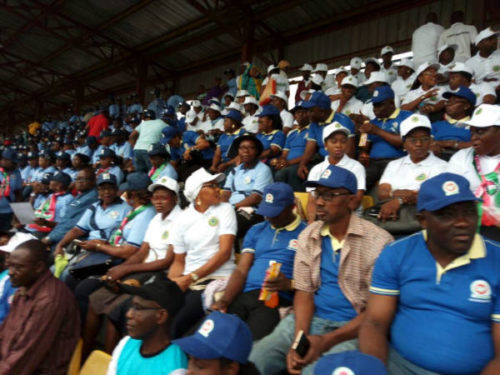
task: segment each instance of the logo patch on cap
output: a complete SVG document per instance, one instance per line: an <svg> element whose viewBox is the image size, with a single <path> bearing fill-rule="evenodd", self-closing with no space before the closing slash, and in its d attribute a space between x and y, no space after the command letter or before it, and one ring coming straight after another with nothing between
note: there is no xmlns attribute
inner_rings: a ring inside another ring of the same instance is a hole
<svg viewBox="0 0 500 375"><path fill-rule="evenodd" d="M337 129L342 127L343 126L338 123L335 123L335 128L337 128Z"/></svg>
<svg viewBox="0 0 500 375"><path fill-rule="evenodd" d="M378 97L379 93L378 89L377 91L376 89L373 94L373 97Z"/></svg>
<svg viewBox="0 0 500 375"><path fill-rule="evenodd" d="M331 170L329 169L327 169L322 173L321 178L322 179L327 179L329 178L331 174Z"/></svg>
<svg viewBox="0 0 500 375"><path fill-rule="evenodd" d="M346 367L342 366L344 367L339 367L335 369L332 373L332 375L355 375L355 374L350 368Z"/></svg>
<svg viewBox="0 0 500 375"><path fill-rule="evenodd" d="M271 204L273 204L274 198L275 197L271 194L269 193L267 194L266 194L265 198L265 202Z"/></svg>
<svg viewBox="0 0 500 375"><path fill-rule="evenodd" d="M480 115L482 112L482 108L478 108L474 113L475 116Z"/></svg>
<svg viewBox="0 0 500 375"><path fill-rule="evenodd" d="M111 177L109 173L103 173L102 176L102 178L107 180L110 179L111 179Z"/></svg>
<svg viewBox="0 0 500 375"><path fill-rule="evenodd" d="M213 331L215 325L214 324L213 320L209 319L202 324L202 325L198 331L198 333L205 337L206 338L208 338L209 334Z"/></svg>
<svg viewBox="0 0 500 375"><path fill-rule="evenodd" d="M459 189L458 185L453 181L446 181L442 186L443 191L447 197L448 196L455 195L459 193L460 192Z"/></svg>
<svg viewBox="0 0 500 375"><path fill-rule="evenodd" d="M469 299L472 301L481 302L485 302L491 300L491 288L488 282L484 280L474 280L470 285L470 290L471 294Z"/></svg>
<svg viewBox="0 0 500 375"><path fill-rule="evenodd" d="M412 116L411 121L414 122L419 122L419 118L416 116Z"/></svg>

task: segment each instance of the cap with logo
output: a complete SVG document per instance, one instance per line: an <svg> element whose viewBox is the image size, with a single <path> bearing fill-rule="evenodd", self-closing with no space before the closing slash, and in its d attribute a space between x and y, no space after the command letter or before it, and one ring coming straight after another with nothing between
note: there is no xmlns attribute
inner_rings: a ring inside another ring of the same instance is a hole
<svg viewBox="0 0 500 375"><path fill-rule="evenodd" d="M48 185L52 179L53 173L48 172L43 174L41 180L39 181L43 184Z"/></svg>
<svg viewBox="0 0 500 375"><path fill-rule="evenodd" d="M359 57L353 57L352 59L351 57L350 64L351 68L358 69L358 71L361 67L362 63L362 59Z"/></svg>
<svg viewBox="0 0 500 375"><path fill-rule="evenodd" d="M257 117L274 116L279 116L280 114L280 110L279 112L278 108L273 105L270 104L268 105L263 106L262 110L257 116Z"/></svg>
<svg viewBox="0 0 500 375"><path fill-rule="evenodd" d="M387 85L383 85L376 88L373 93L372 98L372 102L373 104L377 104L382 102L388 99L394 99L395 95L394 92L391 87Z"/></svg>
<svg viewBox="0 0 500 375"><path fill-rule="evenodd" d="M143 112L143 117L149 119L153 120L156 119L156 116L154 111L149 109L145 109Z"/></svg>
<svg viewBox="0 0 500 375"><path fill-rule="evenodd" d="M314 69L313 68L310 64L306 63L300 68L298 69L301 71L308 71L310 72Z"/></svg>
<svg viewBox="0 0 500 375"><path fill-rule="evenodd" d="M475 39L475 45L477 46L482 40L490 37L494 35L498 36L500 33L500 32L496 32L494 31L489 27L479 32Z"/></svg>
<svg viewBox="0 0 500 375"><path fill-rule="evenodd" d="M99 186L102 184L107 183L112 184L116 186L117 184L117 180L115 175L105 172L106 173L101 173L97 178L97 186Z"/></svg>
<svg viewBox="0 0 500 375"><path fill-rule="evenodd" d="M41 157L52 161L53 159L54 161L55 156L52 150L47 149L42 151L41 151L39 155Z"/></svg>
<svg viewBox="0 0 500 375"><path fill-rule="evenodd" d="M317 107L324 109L330 109L331 105L331 101L330 99L327 95L322 92L318 91L315 91L311 96L308 101L304 102L303 106L307 109Z"/></svg>
<svg viewBox="0 0 500 375"><path fill-rule="evenodd" d="M317 63L313 71L314 72L326 72L328 71L328 67L327 64L321 63Z"/></svg>
<svg viewBox="0 0 500 375"><path fill-rule="evenodd" d="M134 172L127 175L126 181L120 185L119 190L123 191L138 190L145 190L152 183L149 177L146 173L140 172Z"/></svg>
<svg viewBox="0 0 500 375"><path fill-rule="evenodd" d="M10 253L14 251L17 247L27 241L32 240L36 240L37 238L31 234L22 232L17 232L11 237L6 245L2 246L0 246L0 251L7 252L5 253Z"/></svg>
<svg viewBox="0 0 500 375"><path fill-rule="evenodd" d="M369 57L367 58L364 60L366 66L368 63L372 63L378 66L380 66L380 63L378 59L374 57Z"/></svg>
<svg viewBox="0 0 500 375"><path fill-rule="evenodd" d="M388 53L392 53L393 55L394 51L393 48L390 46L384 46L381 50L380 55L382 56Z"/></svg>
<svg viewBox="0 0 500 375"><path fill-rule="evenodd" d="M318 180L309 180L305 182L305 187L313 187L322 186L332 188L344 188L348 190L353 194L357 194L357 181L355 176L352 172L348 170L334 165L331 165L323 172Z"/></svg>
<svg viewBox="0 0 500 375"><path fill-rule="evenodd" d="M116 153L111 149L107 147L103 147L98 155L99 159L106 158L114 158L116 157Z"/></svg>
<svg viewBox="0 0 500 375"><path fill-rule="evenodd" d="M403 59L396 65L399 67L407 67L413 70L413 71L415 70L413 62L409 59Z"/></svg>
<svg viewBox="0 0 500 375"><path fill-rule="evenodd" d="M439 47L437 55L439 57L443 51L444 52L447 49L451 48L452 49L456 52L458 48L458 45L456 44L446 44Z"/></svg>
<svg viewBox="0 0 500 375"><path fill-rule="evenodd" d="M184 302L184 293L175 282L167 278L165 274L159 272L153 275L140 286L129 285L138 283L138 281L134 279L135 282L131 282L127 280L123 283L118 284L121 290L127 294L139 296L145 299L154 301L167 310L170 316L174 317L182 307Z"/></svg>
<svg viewBox="0 0 500 375"><path fill-rule="evenodd" d="M250 95L248 91L246 90L238 90L236 94L237 99L239 97L248 96Z"/></svg>
<svg viewBox="0 0 500 375"><path fill-rule="evenodd" d="M413 130L417 128L424 128L431 129L431 123L428 117L423 115L417 114L413 114L400 123L400 133L401 137L405 137Z"/></svg>
<svg viewBox="0 0 500 375"><path fill-rule="evenodd" d="M156 143L152 144L151 144L148 149L148 156L159 156L163 157L168 158L170 155L165 146L163 145L159 142Z"/></svg>
<svg viewBox="0 0 500 375"><path fill-rule="evenodd" d="M417 81L420 74L431 68L438 70L440 68L440 64L436 63L425 62L418 67L415 74L415 81Z"/></svg>
<svg viewBox="0 0 500 375"><path fill-rule="evenodd" d="M324 81L324 80L323 76L317 73L313 73L311 77L312 84L313 83L317 85L321 85Z"/></svg>
<svg viewBox="0 0 500 375"><path fill-rule="evenodd" d="M169 190L174 192L177 196L179 192L179 186L177 181L167 176L163 176L154 183L148 186L148 191L153 192L156 188L161 187L163 187Z"/></svg>
<svg viewBox="0 0 500 375"><path fill-rule="evenodd" d="M34 152L30 152L32 151L28 152L27 156L29 160L37 159L38 157L38 153Z"/></svg>
<svg viewBox="0 0 500 375"><path fill-rule="evenodd" d="M343 126L343 125L336 121L335 121L330 124L324 127L322 137L323 137L323 141L326 142L326 139L331 135L336 132L343 132L348 137L351 133L349 129Z"/></svg>
<svg viewBox="0 0 500 375"><path fill-rule="evenodd" d="M56 181L62 184L63 184L64 187L68 187L71 183L71 177L67 174L63 172L57 171L59 172L54 173L51 178L51 181Z"/></svg>
<svg viewBox="0 0 500 375"><path fill-rule="evenodd" d="M193 357L201 359L216 359L225 358L246 365L252 345L252 336L247 324L235 315L230 314L226 314L216 311L208 315L203 322L198 330L194 335L173 341L173 343L181 347L182 350Z"/></svg>
<svg viewBox="0 0 500 375"><path fill-rule="evenodd" d="M429 211L436 211L451 204L470 201L480 201L471 191L469 181L462 176L451 173L442 173L423 182L418 193L417 206L417 211L419 212L424 210Z"/></svg>
<svg viewBox="0 0 500 375"><path fill-rule="evenodd" d="M341 66L335 70L335 74L338 75L342 73L349 74L349 72L346 67L342 66Z"/></svg>
<svg viewBox="0 0 500 375"><path fill-rule="evenodd" d="M257 209L256 213L263 216L272 218L280 215L285 208L294 205L295 201L294 191L288 183L278 182L267 186L263 191L262 195L262 199Z"/></svg>
<svg viewBox="0 0 500 375"><path fill-rule="evenodd" d="M379 359L371 355L365 354L356 350L326 355L319 359L314 369L314 375L387 375L387 370L382 361Z"/></svg>
<svg viewBox="0 0 500 375"><path fill-rule="evenodd" d="M477 107L473 113L472 117L469 121L460 122L459 125L471 126L481 128L493 126L500 126L500 106L496 105L488 104L482 104Z"/></svg>
<svg viewBox="0 0 500 375"><path fill-rule="evenodd" d="M238 123L241 123L242 119L242 115L240 111L234 109L230 109L228 113L223 117L228 118L229 118L233 120ZM248 99L248 98L249 97L245 98Z"/></svg>
<svg viewBox="0 0 500 375"><path fill-rule="evenodd" d="M8 160L13 161L11 162L17 163L18 159L18 157L17 153L14 149L8 148L6 148L2 153L2 158Z"/></svg>
<svg viewBox="0 0 500 375"><path fill-rule="evenodd" d="M72 156L74 157L78 157L81 160L83 164L88 164L90 161L90 157L88 155L81 153L76 153Z"/></svg>
<svg viewBox="0 0 500 375"><path fill-rule="evenodd" d="M445 92L442 96L447 99L451 98L453 96L460 97L465 99L471 103L473 107L475 106L476 102L476 97L474 93L467 87L460 85L456 90L452 91Z"/></svg>
<svg viewBox="0 0 500 375"><path fill-rule="evenodd" d="M245 99L243 103L243 105L249 104L253 104L257 106L259 105L258 101L254 98L256 97L251 96L247 96L246 98L245 96Z"/></svg>
<svg viewBox="0 0 500 375"><path fill-rule="evenodd" d="M215 103L213 103L206 109L208 110L212 110L220 113L221 111L221 109L219 105Z"/></svg>
<svg viewBox="0 0 500 375"><path fill-rule="evenodd" d="M188 201L194 202L200 191L204 183L215 181L220 184L225 179L225 175L222 173L215 174L213 175L203 168L199 168L190 175L185 181L184 194Z"/></svg>
<svg viewBox="0 0 500 375"><path fill-rule="evenodd" d="M99 138L101 139L106 137L110 137L112 135L112 131L106 130L102 130L104 131L101 131Z"/></svg>
<svg viewBox="0 0 500 375"><path fill-rule="evenodd" d="M471 68L465 64L461 62L456 62L450 65L449 64L449 68L448 73L467 73L472 76L473 74L473 72Z"/></svg>
<svg viewBox="0 0 500 375"><path fill-rule="evenodd" d="M388 78L386 73L381 71L372 71L369 78L364 83L363 81L363 85L369 85L376 82L388 83Z"/></svg>
<svg viewBox="0 0 500 375"><path fill-rule="evenodd" d="M282 100L286 103L288 103L288 98L286 94L286 93L279 91L274 94L271 94L270 97L273 98L277 98Z"/></svg>
<svg viewBox="0 0 500 375"><path fill-rule="evenodd" d="M351 75L347 75L343 80L342 79L341 86L348 86L346 85L352 86L356 88L358 87L358 82L357 78Z"/></svg>
<svg viewBox="0 0 500 375"><path fill-rule="evenodd" d="M59 151L56 155L56 159L60 160L64 160L69 161L71 157L70 156L67 152L61 151Z"/></svg>

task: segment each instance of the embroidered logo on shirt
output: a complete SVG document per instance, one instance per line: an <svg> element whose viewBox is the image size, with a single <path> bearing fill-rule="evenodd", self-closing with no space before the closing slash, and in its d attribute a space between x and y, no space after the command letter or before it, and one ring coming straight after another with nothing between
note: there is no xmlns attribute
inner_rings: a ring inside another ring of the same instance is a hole
<svg viewBox="0 0 500 375"><path fill-rule="evenodd" d="M427 177L425 173L422 173L416 177L417 182L418 181L422 181L426 180Z"/></svg>
<svg viewBox="0 0 500 375"><path fill-rule="evenodd" d="M322 173L321 178L322 179L328 179L331 174L331 170L329 169L327 169Z"/></svg>
<svg viewBox="0 0 500 375"><path fill-rule="evenodd" d="M332 373L332 375L355 375L355 374L350 368L346 367L337 367Z"/></svg>
<svg viewBox="0 0 500 375"><path fill-rule="evenodd" d="M246 184L250 184L251 182L251 178L250 176L246 176L244 179L244 181Z"/></svg>
<svg viewBox="0 0 500 375"><path fill-rule="evenodd" d="M218 218L216 217L212 217L208 220L208 224L213 227L217 226L219 222Z"/></svg>
<svg viewBox="0 0 500 375"><path fill-rule="evenodd" d="M474 280L470 285L470 290L471 294L469 300L475 302L491 302L491 288L488 282L484 280Z"/></svg>
<svg viewBox="0 0 500 375"><path fill-rule="evenodd" d="M287 249L292 250L297 250L298 242L298 240L296 239L292 239L291 241L290 239Z"/></svg>
<svg viewBox="0 0 500 375"><path fill-rule="evenodd" d="M215 325L212 319L207 319L202 325L198 331L198 333L207 338L209 335L213 330Z"/></svg>
<svg viewBox="0 0 500 375"><path fill-rule="evenodd" d="M166 231L162 234L161 238L164 240L168 239L169 235L169 233L170 232Z"/></svg>
<svg viewBox="0 0 500 375"><path fill-rule="evenodd" d="M455 195L459 193L460 192L459 189L458 185L453 181L446 181L442 186L443 191L447 197L448 196Z"/></svg>
<svg viewBox="0 0 500 375"><path fill-rule="evenodd" d="M265 202L271 204L273 203L274 199L273 195L269 193L267 194L266 194L265 198Z"/></svg>
<svg viewBox="0 0 500 375"><path fill-rule="evenodd" d="M119 215L119 212L117 211L113 211L109 213L109 215L112 219L116 219Z"/></svg>
<svg viewBox="0 0 500 375"><path fill-rule="evenodd" d="M500 71L500 65L494 65L496 66L492 66L494 67L492 68L494 72L496 72Z"/></svg>

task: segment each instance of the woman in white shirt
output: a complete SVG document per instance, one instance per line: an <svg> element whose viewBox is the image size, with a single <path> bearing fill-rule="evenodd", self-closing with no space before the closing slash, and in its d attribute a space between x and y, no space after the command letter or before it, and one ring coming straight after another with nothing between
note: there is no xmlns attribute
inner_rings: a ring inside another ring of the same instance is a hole
<svg viewBox="0 0 500 375"><path fill-rule="evenodd" d="M202 298L202 293L206 285L215 279L228 279L235 267L234 258L234 245L237 229L237 223L234 208L228 203L221 202L221 192L219 184L224 180L224 173L212 175L201 167L186 180L184 194L191 203L178 218L172 241L174 249L174 261L169 272L169 277L178 284L181 289L186 291L185 304L174 319L172 327L172 338L180 338L203 317L204 313Z"/></svg>
<svg viewBox="0 0 500 375"><path fill-rule="evenodd" d="M381 201L388 200L381 208L378 219L382 221L393 220L397 220L399 211L404 204L411 205L415 205L417 200L418 192L421 184L428 179L446 171L448 163L436 157L430 150L431 140L431 124L429 120L426 116L414 114L403 121L400 126L400 131L404 142L403 144L408 153L408 155L390 162L387 166L379 182L378 197Z"/></svg>

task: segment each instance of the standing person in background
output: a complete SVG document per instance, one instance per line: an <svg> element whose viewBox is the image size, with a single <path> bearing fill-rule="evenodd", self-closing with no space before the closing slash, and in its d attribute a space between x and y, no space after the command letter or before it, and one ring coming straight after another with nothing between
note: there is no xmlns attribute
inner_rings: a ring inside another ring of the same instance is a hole
<svg viewBox="0 0 500 375"><path fill-rule="evenodd" d="M426 17L425 23L414 31L412 37L412 42L413 64L417 67L426 62L436 60L436 53L440 36L444 30L444 27L438 24L438 18L436 13L430 12Z"/></svg>
<svg viewBox="0 0 500 375"><path fill-rule="evenodd" d="M442 32L439 38L438 44L438 48L445 44L449 45L456 44L458 48L455 55L455 61L464 62L471 57L471 52L473 49L473 44L477 34L477 30L475 26L471 25L464 25L465 19L464 12L460 10L453 12L450 17L450 27Z"/></svg>
<svg viewBox="0 0 500 375"><path fill-rule="evenodd" d="M99 110L88 122L85 128L88 133L88 137L93 136L98 139L100 135L101 131L107 129L109 125L109 121L108 116L106 110Z"/></svg>

